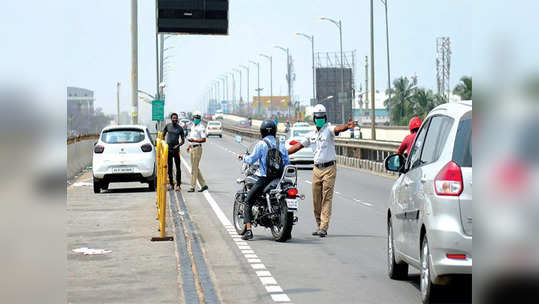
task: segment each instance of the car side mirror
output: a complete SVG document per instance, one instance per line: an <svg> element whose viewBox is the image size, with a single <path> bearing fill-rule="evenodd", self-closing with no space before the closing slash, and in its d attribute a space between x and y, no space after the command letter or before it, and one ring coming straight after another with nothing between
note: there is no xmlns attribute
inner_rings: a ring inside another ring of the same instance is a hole
<svg viewBox="0 0 539 304"><path fill-rule="evenodd" d="M392 154L385 159L384 163L386 170L394 172L403 173L404 173L405 159L401 154Z"/></svg>

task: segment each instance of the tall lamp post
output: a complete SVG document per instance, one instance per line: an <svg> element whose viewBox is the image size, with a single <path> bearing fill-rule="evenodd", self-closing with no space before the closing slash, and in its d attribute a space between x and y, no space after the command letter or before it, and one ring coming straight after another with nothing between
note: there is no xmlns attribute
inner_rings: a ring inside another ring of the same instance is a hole
<svg viewBox="0 0 539 304"><path fill-rule="evenodd" d="M324 17L320 17L320 20L324 20L329 21L336 25L337 26L339 30L340 42L341 73L341 98L338 98L338 100L341 104L341 116L343 124L345 122L344 113L344 63L343 58L342 37L342 24L341 20L337 21L329 18Z"/></svg>
<svg viewBox="0 0 539 304"><path fill-rule="evenodd" d="M387 72L388 86L388 97L390 101L391 99L391 86L390 65L390 60L389 43L389 39L388 18L388 6L387 1L389 0L379 0L384 4L385 8L385 12L386 32L386 48L387 62L387 66L388 74Z"/></svg>
<svg viewBox="0 0 539 304"><path fill-rule="evenodd" d="M250 84L249 67L244 65L243 65L241 65L239 66L247 71L246 79L247 77L247 93L246 97L247 111L247 115L252 115L252 108L251 110L249 101L250 99L249 95L250 91L249 84Z"/></svg>
<svg viewBox="0 0 539 304"><path fill-rule="evenodd" d="M239 69L234 68L233 70L238 73L239 73L239 103L240 107L239 111L240 113L244 110L242 108L243 106L242 88L242 71Z"/></svg>
<svg viewBox="0 0 539 304"><path fill-rule="evenodd" d="M256 91L258 92L258 103L257 110L258 114L260 114L261 108L260 95L260 91L262 90L260 87L260 63L255 61L249 60L250 63L256 65L257 69L257 87Z"/></svg>
<svg viewBox="0 0 539 304"><path fill-rule="evenodd" d="M272 101L273 97L272 84L272 56L270 56L265 54L261 54L259 55L268 59L270 64L270 119L273 112L273 105Z"/></svg>
<svg viewBox="0 0 539 304"><path fill-rule="evenodd" d="M291 74L290 61L289 48L285 48L281 46L277 45L274 46L274 47L281 50L285 52L287 57L287 75L286 80L287 78L288 95L291 101L292 100L291 91ZM290 121L291 117L290 102L288 104L288 118Z"/></svg>
<svg viewBox="0 0 539 304"><path fill-rule="evenodd" d="M312 63L313 83L313 101L316 101L316 84L315 86L316 80L315 60L314 43L314 35L309 35L302 33L294 33L298 36L301 36L306 38L311 42L312 48Z"/></svg>
<svg viewBox="0 0 539 304"><path fill-rule="evenodd" d="M231 96L232 102L232 112L235 112L236 110L236 106L235 83L235 74L232 72L230 72L226 74L228 75L226 76L230 75L232 79L232 98Z"/></svg>
<svg viewBox="0 0 539 304"><path fill-rule="evenodd" d="M372 107L371 116L371 139L376 141L375 118L375 87L374 54L374 21L373 4L373 0L371 0L370 3L370 38L371 72L371 109Z"/></svg>

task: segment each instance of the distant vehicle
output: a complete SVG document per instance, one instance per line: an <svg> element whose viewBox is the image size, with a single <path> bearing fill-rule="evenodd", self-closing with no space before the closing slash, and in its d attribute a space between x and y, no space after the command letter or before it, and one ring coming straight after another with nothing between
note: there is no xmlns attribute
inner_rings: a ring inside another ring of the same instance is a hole
<svg viewBox="0 0 539 304"><path fill-rule="evenodd" d="M393 279L402 279L408 276L408 265L418 268L421 274L420 289L423 303L429 303L439 284L447 284L453 277L472 277L472 140L472 102L456 102L439 105L429 113L418 133L408 159L398 154L390 155L385 161L386 170L402 173L392 187L387 215L387 227L388 231L387 244L388 275Z"/></svg>
<svg viewBox="0 0 539 304"><path fill-rule="evenodd" d="M339 136L339 137L352 138L357 139L361 139L362 137L361 132L361 128L358 126L357 125L354 129L353 136L351 130L347 130L340 133Z"/></svg>
<svg viewBox="0 0 539 304"><path fill-rule="evenodd" d="M289 138L285 142L287 150L292 146L301 141L312 132L316 130L316 128L306 123L295 123L291 129L289 134ZM297 152L289 156L291 164L299 164L310 165L314 164L314 153L311 146L303 148Z"/></svg>
<svg viewBox="0 0 539 304"><path fill-rule="evenodd" d="M238 127L243 128L250 128L250 124L248 120L242 120L244 121L240 121L237 125Z"/></svg>
<svg viewBox="0 0 539 304"><path fill-rule="evenodd" d="M213 119L217 120L218 119L222 119L220 120L224 119L223 114L223 110L217 110L215 114L214 115Z"/></svg>
<svg viewBox="0 0 539 304"><path fill-rule="evenodd" d="M98 140L94 146L94 150L92 164L94 193L100 193L101 189L107 190L110 182L129 182L138 181L142 183L148 183L150 191L155 191L156 183L155 158L155 149L148 127L141 125L121 125L107 127L103 129Z"/></svg>
<svg viewBox="0 0 539 304"><path fill-rule="evenodd" d="M295 122L292 126L292 128L299 127L310 127L311 125L309 123L305 122Z"/></svg>
<svg viewBox="0 0 539 304"><path fill-rule="evenodd" d="M204 117L202 117L206 120L211 121L213 119L212 114L204 114Z"/></svg>
<svg viewBox="0 0 539 304"><path fill-rule="evenodd" d="M187 119L180 119L178 123L184 130L185 136L187 136L193 123L191 120Z"/></svg>
<svg viewBox="0 0 539 304"><path fill-rule="evenodd" d="M206 132L206 133L208 137L213 135L218 136L221 138L222 138L222 123L219 121L210 121L207 123Z"/></svg>

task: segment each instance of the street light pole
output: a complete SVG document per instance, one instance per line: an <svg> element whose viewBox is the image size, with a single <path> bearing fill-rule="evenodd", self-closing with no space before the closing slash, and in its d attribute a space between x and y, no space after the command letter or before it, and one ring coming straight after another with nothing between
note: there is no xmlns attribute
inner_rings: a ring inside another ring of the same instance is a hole
<svg viewBox="0 0 539 304"><path fill-rule="evenodd" d="M260 56L264 57L268 59L269 59L270 65L270 117L271 119L271 114L273 114L273 104L272 99L273 101L272 81L272 56L271 56L264 54L260 54Z"/></svg>
<svg viewBox="0 0 539 304"><path fill-rule="evenodd" d="M236 104L235 85L235 76L233 72L230 72L226 74L229 75L233 78L232 79L232 112L235 112L236 108Z"/></svg>
<svg viewBox="0 0 539 304"><path fill-rule="evenodd" d="M387 66L388 74L387 72L388 84L388 97L390 101L391 99L391 86L390 65L390 59L389 44L389 40L388 19L388 6L387 1L389 0L381 0L385 7L385 11L386 31L386 46L387 62Z"/></svg>
<svg viewBox="0 0 539 304"><path fill-rule="evenodd" d="M341 114L342 122L345 123L344 112L344 64L343 57L342 36L342 22L340 19L338 22L332 19L324 17L322 17L319 19L329 21L335 24L339 29L340 44L341 72L341 98L338 98L338 102L342 102L341 105Z"/></svg>
<svg viewBox="0 0 539 304"><path fill-rule="evenodd" d="M262 90L260 87L260 63L258 62L252 61L250 60L249 62L255 65L256 65L257 69L257 89L256 89L258 93L258 102L257 111L259 115L261 110L260 92Z"/></svg>
<svg viewBox="0 0 539 304"><path fill-rule="evenodd" d="M374 21L373 4L373 0L370 0L370 29L371 33L370 34L371 38L370 42L371 68L371 109L372 107L371 116L371 139L376 141L375 118L375 92L374 57Z"/></svg>
<svg viewBox="0 0 539 304"><path fill-rule="evenodd" d="M117 125L120 125L120 82L117 82Z"/></svg>
<svg viewBox="0 0 539 304"><path fill-rule="evenodd" d="M239 69L234 68L233 70L236 72L238 72L240 77L238 78L240 79L239 86L239 100L240 108L239 112L241 113L243 109L242 108L243 104L242 91L242 71Z"/></svg>
<svg viewBox="0 0 539 304"><path fill-rule="evenodd" d="M250 107L250 102L249 104L250 99L249 95L250 91L250 87L249 89L250 84L249 67L244 65L240 65L241 68L246 69L247 73L247 97L246 95L247 112L248 114L246 115L252 115L252 110Z"/></svg>
<svg viewBox="0 0 539 304"><path fill-rule="evenodd" d="M137 3L138 0L131 0L131 99L132 97L131 104L132 105L131 120L132 124L137 124L138 122L138 62L138 25L137 14L138 10Z"/></svg>
<svg viewBox="0 0 539 304"><path fill-rule="evenodd" d="M312 60L313 86L313 100L317 101L316 100L316 78L315 61L314 42L314 35L308 35L301 33L296 33L296 35L305 37L306 38L310 40L312 45Z"/></svg>
<svg viewBox="0 0 539 304"><path fill-rule="evenodd" d="M290 104L292 100L291 87L291 74L290 61L289 48L286 48L276 45L274 47L279 49L285 52L287 57L287 78L286 76L287 81L288 91L288 95L290 99L290 101L288 104L288 118L290 121L291 117Z"/></svg>

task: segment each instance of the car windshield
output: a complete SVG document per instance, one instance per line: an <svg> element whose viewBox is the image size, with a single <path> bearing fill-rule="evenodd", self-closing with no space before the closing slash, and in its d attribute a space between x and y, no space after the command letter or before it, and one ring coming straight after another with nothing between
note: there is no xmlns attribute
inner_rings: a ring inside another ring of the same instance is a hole
<svg viewBox="0 0 539 304"><path fill-rule="evenodd" d="M245 125L249 123L246 121L241 121L240 123L241 125Z"/></svg>
<svg viewBox="0 0 539 304"><path fill-rule="evenodd" d="M218 122L209 122L209 125L212 126L218 126L221 124Z"/></svg>
<svg viewBox="0 0 539 304"><path fill-rule="evenodd" d="M303 129L305 130L294 130L292 135L294 136L292 137L304 137L309 133L312 131L308 129Z"/></svg>
<svg viewBox="0 0 539 304"><path fill-rule="evenodd" d="M101 140L106 143L110 144L131 143L137 143L143 141L145 137L144 131L137 129L115 129L109 130L103 132Z"/></svg>

